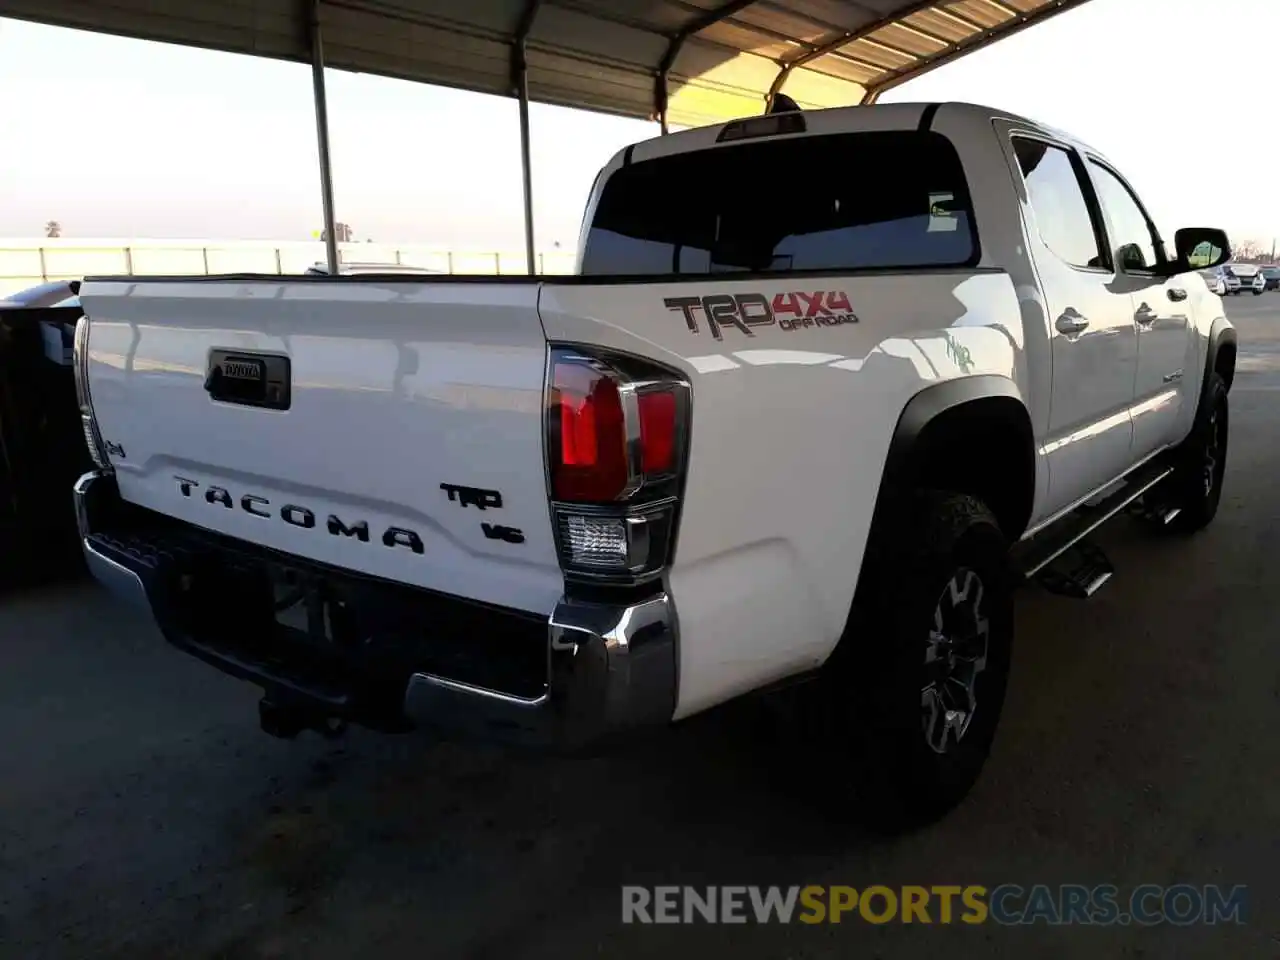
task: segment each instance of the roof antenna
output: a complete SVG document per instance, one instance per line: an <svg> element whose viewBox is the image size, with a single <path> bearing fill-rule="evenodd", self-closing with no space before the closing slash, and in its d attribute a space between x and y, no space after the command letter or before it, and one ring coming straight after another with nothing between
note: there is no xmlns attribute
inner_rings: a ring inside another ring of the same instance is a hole
<svg viewBox="0 0 1280 960"><path fill-rule="evenodd" d="M778 92L773 97L766 112L767 114L771 114L791 112L799 112L801 109L797 103L791 98L785 94Z"/></svg>

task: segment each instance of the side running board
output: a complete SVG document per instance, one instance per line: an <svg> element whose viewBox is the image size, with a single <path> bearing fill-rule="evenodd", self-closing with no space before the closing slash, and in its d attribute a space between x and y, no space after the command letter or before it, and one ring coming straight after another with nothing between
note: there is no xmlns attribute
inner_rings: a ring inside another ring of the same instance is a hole
<svg viewBox="0 0 1280 960"><path fill-rule="evenodd" d="M1093 506L1083 506L1041 533L1014 546L1011 557L1016 575L1023 580L1035 580L1052 592L1080 599L1088 598L1110 579L1114 571L1104 553L1096 546L1086 542L1086 538L1114 516L1132 505L1172 473L1174 468L1162 462L1153 462L1132 473L1117 491Z"/></svg>

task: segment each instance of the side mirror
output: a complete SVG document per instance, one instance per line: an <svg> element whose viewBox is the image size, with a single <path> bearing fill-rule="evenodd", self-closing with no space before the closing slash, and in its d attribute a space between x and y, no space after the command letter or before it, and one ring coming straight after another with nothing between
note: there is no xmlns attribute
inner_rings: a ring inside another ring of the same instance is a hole
<svg viewBox="0 0 1280 960"><path fill-rule="evenodd" d="M1226 233L1220 229L1204 227L1191 227L1177 230L1175 234L1176 259L1170 266L1173 273L1181 273L1214 267L1227 262L1231 257L1231 249Z"/></svg>

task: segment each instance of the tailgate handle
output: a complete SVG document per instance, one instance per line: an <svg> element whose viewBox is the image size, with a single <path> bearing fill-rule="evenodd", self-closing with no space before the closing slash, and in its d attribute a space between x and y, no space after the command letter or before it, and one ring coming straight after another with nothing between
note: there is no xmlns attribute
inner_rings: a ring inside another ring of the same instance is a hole
<svg viewBox="0 0 1280 960"><path fill-rule="evenodd" d="M215 349L210 352L204 387L214 401L278 410L288 410L291 402L291 384L290 359L285 355L221 349Z"/></svg>

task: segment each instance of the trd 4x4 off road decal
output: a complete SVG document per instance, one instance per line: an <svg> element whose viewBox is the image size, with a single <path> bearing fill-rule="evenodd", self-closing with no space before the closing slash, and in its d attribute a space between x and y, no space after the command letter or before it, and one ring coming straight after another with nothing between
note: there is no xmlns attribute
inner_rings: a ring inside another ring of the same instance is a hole
<svg viewBox="0 0 1280 960"><path fill-rule="evenodd" d="M754 335L752 328L775 325L787 331L860 322L853 312L848 296L842 291L819 291L778 293L771 299L759 293L725 294L664 298L664 304L669 310L681 312L690 332L696 334L700 332L700 319L704 318L713 338L723 340L723 329L730 326L749 337Z"/></svg>

